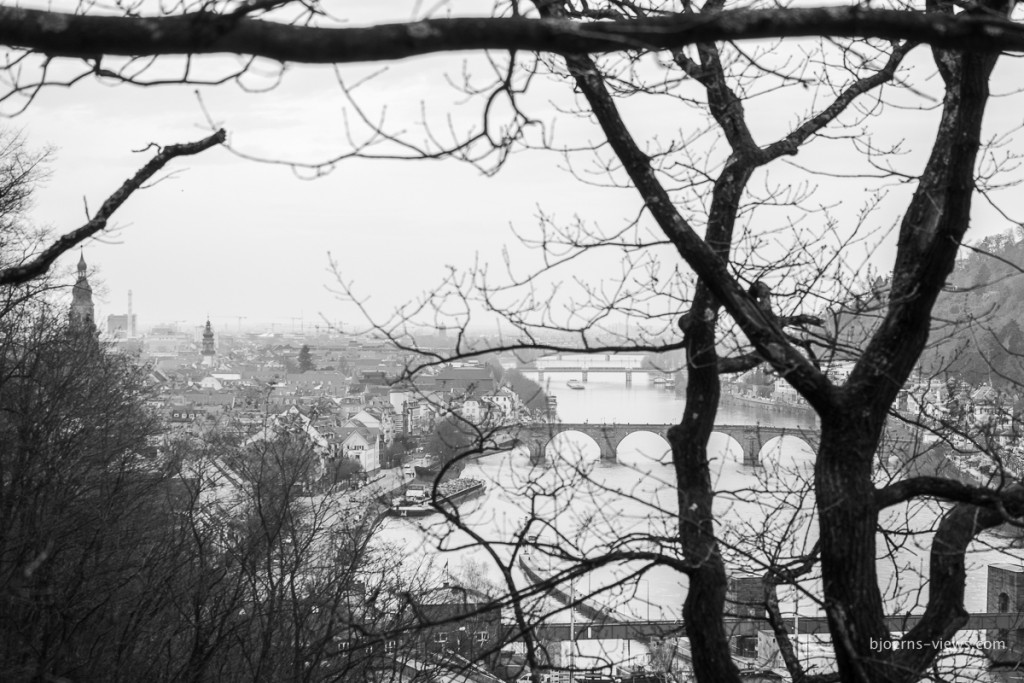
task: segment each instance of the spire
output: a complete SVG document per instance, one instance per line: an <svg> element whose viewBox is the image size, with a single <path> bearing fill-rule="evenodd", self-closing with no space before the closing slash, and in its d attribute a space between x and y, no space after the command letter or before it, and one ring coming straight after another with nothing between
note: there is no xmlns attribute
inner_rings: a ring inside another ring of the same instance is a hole
<svg viewBox="0 0 1024 683"><path fill-rule="evenodd" d="M215 337L209 317L206 322L204 331L202 337L202 347L203 365L209 366L214 364L215 348Z"/></svg>
<svg viewBox="0 0 1024 683"><path fill-rule="evenodd" d="M77 266L78 276L72 290L73 298L69 313L69 323L74 328L91 331L95 330L94 319L94 306L92 298L92 290L87 277L87 265L84 258L84 249Z"/></svg>

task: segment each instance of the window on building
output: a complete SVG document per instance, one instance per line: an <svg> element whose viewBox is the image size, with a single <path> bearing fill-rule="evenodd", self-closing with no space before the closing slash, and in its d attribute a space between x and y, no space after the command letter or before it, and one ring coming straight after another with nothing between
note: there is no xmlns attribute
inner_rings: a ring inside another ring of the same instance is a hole
<svg viewBox="0 0 1024 683"><path fill-rule="evenodd" d="M486 644L489 639L489 633L485 630L477 631L474 636L476 643L481 645Z"/></svg>
<svg viewBox="0 0 1024 683"><path fill-rule="evenodd" d="M394 654L396 650L396 640L388 640L385 644L385 652L389 654Z"/></svg>
<svg viewBox="0 0 1024 683"><path fill-rule="evenodd" d="M443 631L437 631L433 636L433 641L438 644L443 644L448 642L448 633Z"/></svg>
<svg viewBox="0 0 1024 683"><path fill-rule="evenodd" d="M998 612L1003 613L1009 612L1009 597L1007 593L1003 592L998 595Z"/></svg>

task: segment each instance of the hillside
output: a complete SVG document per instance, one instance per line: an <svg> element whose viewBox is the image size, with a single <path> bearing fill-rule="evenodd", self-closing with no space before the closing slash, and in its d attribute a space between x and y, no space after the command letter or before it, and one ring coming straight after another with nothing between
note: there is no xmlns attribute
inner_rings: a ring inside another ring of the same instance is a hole
<svg viewBox="0 0 1024 683"><path fill-rule="evenodd" d="M1024 381L1024 298L1024 241L1008 233L987 238L971 248L964 249L964 257L958 262L947 291L942 294L936 306L931 344L922 361L924 371L954 373L973 385L990 380L996 387Z"/></svg>
<svg viewBox="0 0 1024 683"><path fill-rule="evenodd" d="M950 280L935 306L932 330L928 347L922 355L919 367L926 376L956 376L974 385L989 381L997 387L1024 382L1024 239L1010 234L987 237L978 244L964 248ZM866 295L858 298L842 313L829 316L842 346L855 352L862 348L884 313L884 302L888 295L888 283L877 279Z"/></svg>

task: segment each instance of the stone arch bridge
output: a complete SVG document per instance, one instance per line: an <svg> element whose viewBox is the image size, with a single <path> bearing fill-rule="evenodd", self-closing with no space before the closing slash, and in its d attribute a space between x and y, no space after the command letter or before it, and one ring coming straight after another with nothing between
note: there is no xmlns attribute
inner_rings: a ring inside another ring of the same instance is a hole
<svg viewBox="0 0 1024 683"><path fill-rule="evenodd" d="M528 447L531 458L543 458L547 445L558 435L565 432L579 432L590 437L599 445L601 460L616 460L619 445L628 436L635 433L651 433L666 439L667 431L675 424L653 424L557 423L542 424L513 426L508 431L519 443ZM738 443L742 449L743 465L758 466L763 465L763 449L771 441L780 437L789 437L801 440L816 454L820 444L820 431L818 427L781 427L761 425L736 425L724 424L714 426L713 432L725 435ZM919 445L915 438L889 426L885 440L885 448L891 453L905 459L914 453Z"/></svg>
<svg viewBox="0 0 1024 683"><path fill-rule="evenodd" d="M579 432L592 438L600 447L601 460L616 460L619 445L624 439L633 433L652 433L665 439L668 430L674 424L612 424L590 423L548 423L514 427L509 430L521 444L529 448L531 458L543 458L547 446L555 437L564 432ZM742 448L744 465L757 466L762 464L762 451L765 445L776 438L785 436L800 439L816 452L820 442L820 431L813 427L779 427L759 425L716 425L713 432L723 434L737 442Z"/></svg>

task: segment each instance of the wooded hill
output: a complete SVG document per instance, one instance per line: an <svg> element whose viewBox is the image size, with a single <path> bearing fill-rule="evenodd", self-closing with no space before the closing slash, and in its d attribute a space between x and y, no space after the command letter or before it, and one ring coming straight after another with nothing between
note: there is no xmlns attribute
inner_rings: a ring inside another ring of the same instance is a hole
<svg viewBox="0 0 1024 683"><path fill-rule="evenodd" d="M936 303L929 346L921 357L920 366L924 376L954 376L973 385L990 382L997 387L1024 386L1024 243L1024 234L1007 233L988 237L973 245L965 247L947 286ZM888 282L876 280L842 312L831 314L832 330L837 330L842 348L859 350L884 312L883 302L888 294Z"/></svg>
<svg viewBox="0 0 1024 683"><path fill-rule="evenodd" d="M985 238L976 246L964 248L964 256L958 263L948 287L937 302L932 338L936 341L922 359L922 369L941 372L945 370L974 385L989 381L995 386L1021 385L1024 381L1024 334L1020 325L1024 319L1024 236L1008 233Z"/></svg>

